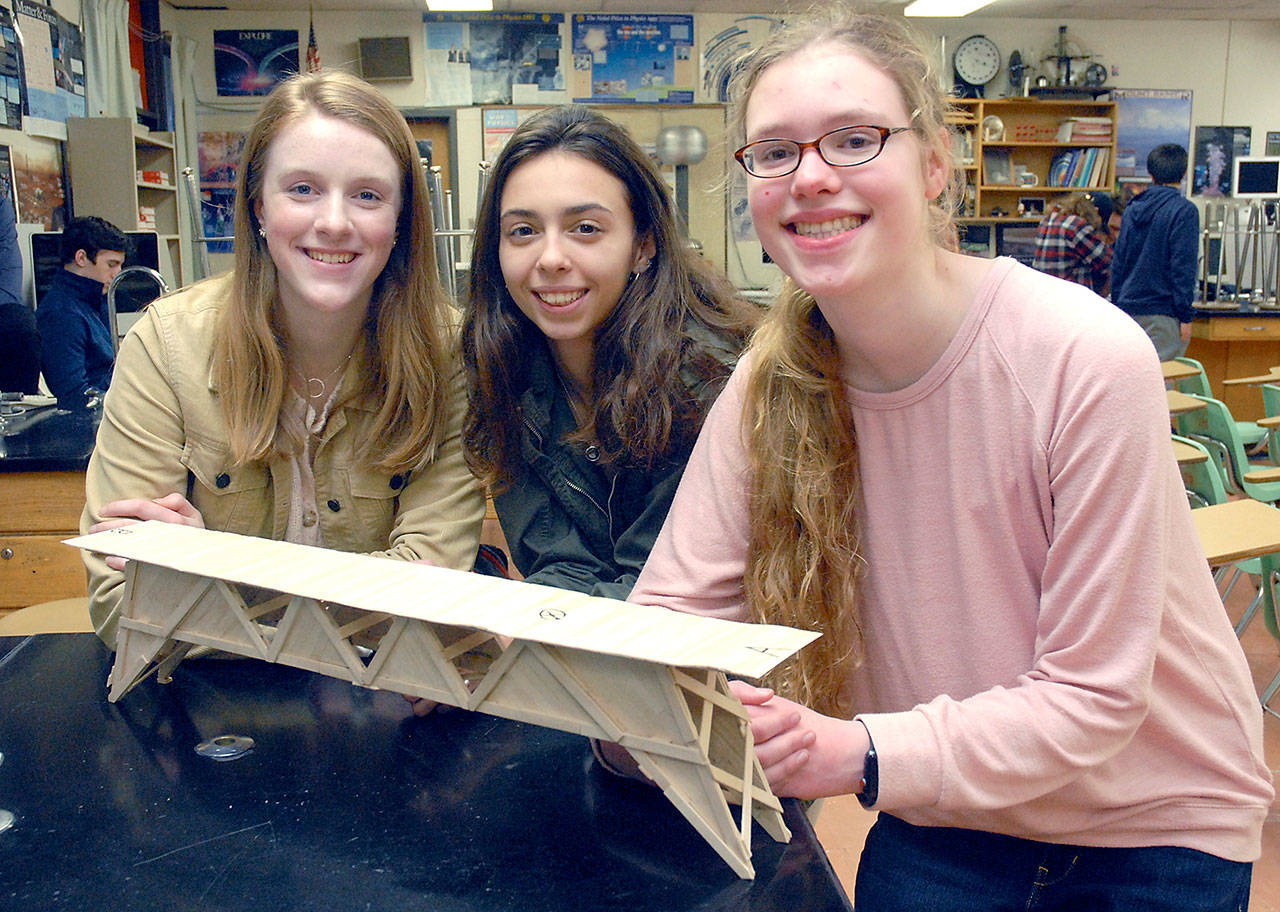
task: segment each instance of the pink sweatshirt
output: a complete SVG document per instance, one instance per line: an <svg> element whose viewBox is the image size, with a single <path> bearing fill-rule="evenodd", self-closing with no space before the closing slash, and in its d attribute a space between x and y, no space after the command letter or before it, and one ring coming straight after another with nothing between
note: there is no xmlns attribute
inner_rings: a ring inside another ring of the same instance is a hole
<svg viewBox="0 0 1280 912"><path fill-rule="evenodd" d="M1259 857L1262 823L1274 795L1262 748L1262 714L1248 669L1205 562L1168 440L1169 418L1155 351L1136 322L1087 290L1002 259L994 264L961 328L940 360L910 388L882 395L850 390L865 493L864 663L847 681L852 704L871 734L879 757L879 808L918 825L964 827L1059 843L1102 846L1178 845L1243 862ZM745 620L741 584L747 540L746 461L739 426L748 356L706 420L669 517L630 599L639 602Z"/></svg>

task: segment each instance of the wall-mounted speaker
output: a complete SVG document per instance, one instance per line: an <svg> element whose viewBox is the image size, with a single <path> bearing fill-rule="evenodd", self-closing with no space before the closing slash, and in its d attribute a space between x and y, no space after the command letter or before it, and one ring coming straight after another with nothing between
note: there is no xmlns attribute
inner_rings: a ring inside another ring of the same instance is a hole
<svg viewBox="0 0 1280 912"><path fill-rule="evenodd" d="M360 38L358 42L360 69L362 77L367 80L406 80L412 78L412 70L408 36L392 36L388 37Z"/></svg>

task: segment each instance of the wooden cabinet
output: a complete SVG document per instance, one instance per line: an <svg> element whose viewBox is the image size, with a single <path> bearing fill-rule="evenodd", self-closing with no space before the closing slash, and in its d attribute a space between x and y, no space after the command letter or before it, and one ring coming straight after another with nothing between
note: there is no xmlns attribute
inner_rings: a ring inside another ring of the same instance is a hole
<svg viewBox="0 0 1280 912"><path fill-rule="evenodd" d="M1046 99L1034 98L1006 99L956 99L950 120L956 133L957 165L963 168L967 184L960 221L1003 222L1035 224L1042 215L1038 212L1019 213L1019 201L1028 197L1046 201L1053 196L1075 190L1111 191L1115 181L1115 103L1107 101Z"/></svg>
<svg viewBox="0 0 1280 912"><path fill-rule="evenodd" d="M3 472L4 497L0 504L0 612L50 600L85 596L87 592L86 572L78 550L60 542L77 534L85 499L84 472Z"/></svg>
<svg viewBox="0 0 1280 912"><path fill-rule="evenodd" d="M1212 389L1227 406L1235 419L1256 421L1265 415L1260 386L1223 386L1224 379L1265 375L1274 365L1280 365L1280 316L1212 316L1195 320L1192 325L1192 338L1186 355L1201 362Z"/></svg>
<svg viewBox="0 0 1280 912"><path fill-rule="evenodd" d="M100 118L68 118L67 123L67 159L72 191L74 214L80 216L94 215L105 219L123 230L153 230L158 234L161 273L171 288L184 284L181 237L186 233L179 211L176 159L172 132L151 132L127 118Z"/></svg>

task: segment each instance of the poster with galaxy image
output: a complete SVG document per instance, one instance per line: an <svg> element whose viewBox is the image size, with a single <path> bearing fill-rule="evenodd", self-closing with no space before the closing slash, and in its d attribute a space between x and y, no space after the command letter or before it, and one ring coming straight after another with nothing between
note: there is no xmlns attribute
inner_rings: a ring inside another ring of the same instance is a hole
<svg viewBox="0 0 1280 912"><path fill-rule="evenodd" d="M260 96L269 94L278 82L299 72L299 32L295 30L264 29L250 30L231 29L214 31L214 65L218 96Z"/></svg>

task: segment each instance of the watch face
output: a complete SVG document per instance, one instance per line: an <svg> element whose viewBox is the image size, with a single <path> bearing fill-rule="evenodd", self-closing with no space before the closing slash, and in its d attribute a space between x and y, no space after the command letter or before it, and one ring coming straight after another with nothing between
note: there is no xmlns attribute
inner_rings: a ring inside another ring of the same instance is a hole
<svg viewBox="0 0 1280 912"><path fill-rule="evenodd" d="M957 48L954 55L953 62L957 75L966 82L973 85L983 85L995 77L1000 68L1001 58L999 51L993 41L982 35L975 35L964 40Z"/></svg>

